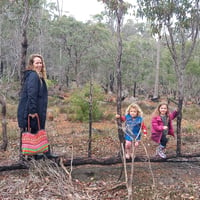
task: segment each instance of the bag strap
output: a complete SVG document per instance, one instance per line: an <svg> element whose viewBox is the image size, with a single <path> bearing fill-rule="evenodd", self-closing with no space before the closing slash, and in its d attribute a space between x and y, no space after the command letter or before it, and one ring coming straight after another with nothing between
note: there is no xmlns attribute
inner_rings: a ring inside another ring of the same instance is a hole
<svg viewBox="0 0 200 200"><path fill-rule="evenodd" d="M38 114L36 114L37 122L38 126L38 130L40 130L40 122ZM28 115L28 132L30 132L30 117L32 116Z"/></svg>

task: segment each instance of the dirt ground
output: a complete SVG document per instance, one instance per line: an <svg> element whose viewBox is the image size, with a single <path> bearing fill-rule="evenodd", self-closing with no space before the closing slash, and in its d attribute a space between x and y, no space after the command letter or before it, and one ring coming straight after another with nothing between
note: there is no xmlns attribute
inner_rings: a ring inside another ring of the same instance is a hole
<svg viewBox="0 0 200 200"><path fill-rule="evenodd" d="M26 199L28 200L37 199L41 200L46 199L54 200L75 199L90 200L94 199L103 200L123 200L127 199L127 190L124 181L124 171L121 164L109 166L84 166L74 167L72 173L72 181L69 181L68 175L62 172L62 170L57 167L53 169L54 172L48 173L38 169L39 167L35 166L28 170L20 170L1 172L0 177L0 199L5 200L15 200ZM134 163L133 187L134 199L139 200L167 199L182 200L196 200L200 198L200 191L199 187L200 179L199 172L200 174L200 163L181 163L161 162L159 163L138 163ZM130 172L131 164L127 164L128 175ZM52 168L48 166L48 170L52 172ZM37 166L40 161L37 161Z"/></svg>
<svg viewBox="0 0 200 200"><path fill-rule="evenodd" d="M66 167L61 167L49 160L33 161L29 161L30 169L6 171L0 172L0 200L47 200L80 200L127 200L127 192L124 169L122 164L104 166L94 165L86 165ZM200 199L200 161L196 160L192 162L167 161L161 162L148 162L148 156L154 157L156 145L150 139L150 132L146 140L142 140L144 145L141 144L136 150L136 156L145 158L143 162L135 162L133 165L134 169L133 178L133 186L134 200L163 200L195 200ZM88 151L88 124L82 123L73 123L69 121L66 114L57 114L53 119L47 121L47 130L52 148L53 152L59 155L64 155L70 158L83 157L87 157ZM101 158L115 156L119 153L119 143L118 139L116 121L114 120L104 121L93 124L92 148L92 157L97 158ZM9 139L8 150L5 152L0 152L0 166L18 161L19 157L19 138L16 118L9 119L8 133L9 132ZM182 153L198 153L200 148L200 137L197 131L183 131ZM176 156L176 138L170 138L167 150L167 156ZM130 179L131 163L127 163L127 174ZM190 121L189 124L193 123L191 127L198 127L199 121ZM183 121L183 130L188 130L188 122ZM149 120L146 116L148 131L149 129Z"/></svg>

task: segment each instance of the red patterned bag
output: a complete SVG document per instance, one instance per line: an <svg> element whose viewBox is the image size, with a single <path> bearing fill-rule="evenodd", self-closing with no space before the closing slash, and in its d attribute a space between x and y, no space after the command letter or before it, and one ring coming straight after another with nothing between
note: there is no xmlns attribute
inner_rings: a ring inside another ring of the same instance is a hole
<svg viewBox="0 0 200 200"><path fill-rule="evenodd" d="M39 131L35 134L30 133L30 115L28 118L28 131L22 133L22 155L35 155L40 153L44 153L48 151L48 148L49 144L46 131L42 129L40 129L40 124L39 117L37 114L38 129Z"/></svg>

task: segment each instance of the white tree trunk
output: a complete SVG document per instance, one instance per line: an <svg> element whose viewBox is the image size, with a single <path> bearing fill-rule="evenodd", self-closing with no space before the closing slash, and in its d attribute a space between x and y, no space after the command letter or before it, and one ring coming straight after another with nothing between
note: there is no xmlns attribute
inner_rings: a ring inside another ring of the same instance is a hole
<svg viewBox="0 0 200 200"><path fill-rule="evenodd" d="M157 51L156 66L155 77L154 90L153 99L158 98L159 88L159 78L160 62L160 50L161 42L161 38L159 35L157 43Z"/></svg>

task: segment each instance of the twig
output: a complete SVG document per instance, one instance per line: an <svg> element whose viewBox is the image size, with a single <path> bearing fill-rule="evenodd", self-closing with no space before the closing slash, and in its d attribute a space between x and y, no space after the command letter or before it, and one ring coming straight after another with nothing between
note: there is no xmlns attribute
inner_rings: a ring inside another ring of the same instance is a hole
<svg viewBox="0 0 200 200"><path fill-rule="evenodd" d="M72 186L72 181L71 170L69 173L68 170L66 168L63 163L63 158L60 158L60 162L59 163L61 167L65 172L68 176L69 178L69 180Z"/></svg>
<svg viewBox="0 0 200 200"><path fill-rule="evenodd" d="M145 151L146 155L148 159L148 163L150 171L152 177L153 183L153 187L155 187L155 180L154 176L151 165L150 158L150 157L147 150L145 145L144 144L142 140L141 142L143 147Z"/></svg>
<svg viewBox="0 0 200 200"><path fill-rule="evenodd" d="M121 183L114 185L113 186L109 188L106 186L106 188L101 189L103 188L96 188L98 187L92 188L85 188L88 190L97 191L102 192L106 192L118 189L118 188L122 188L126 187L126 182L121 182Z"/></svg>

